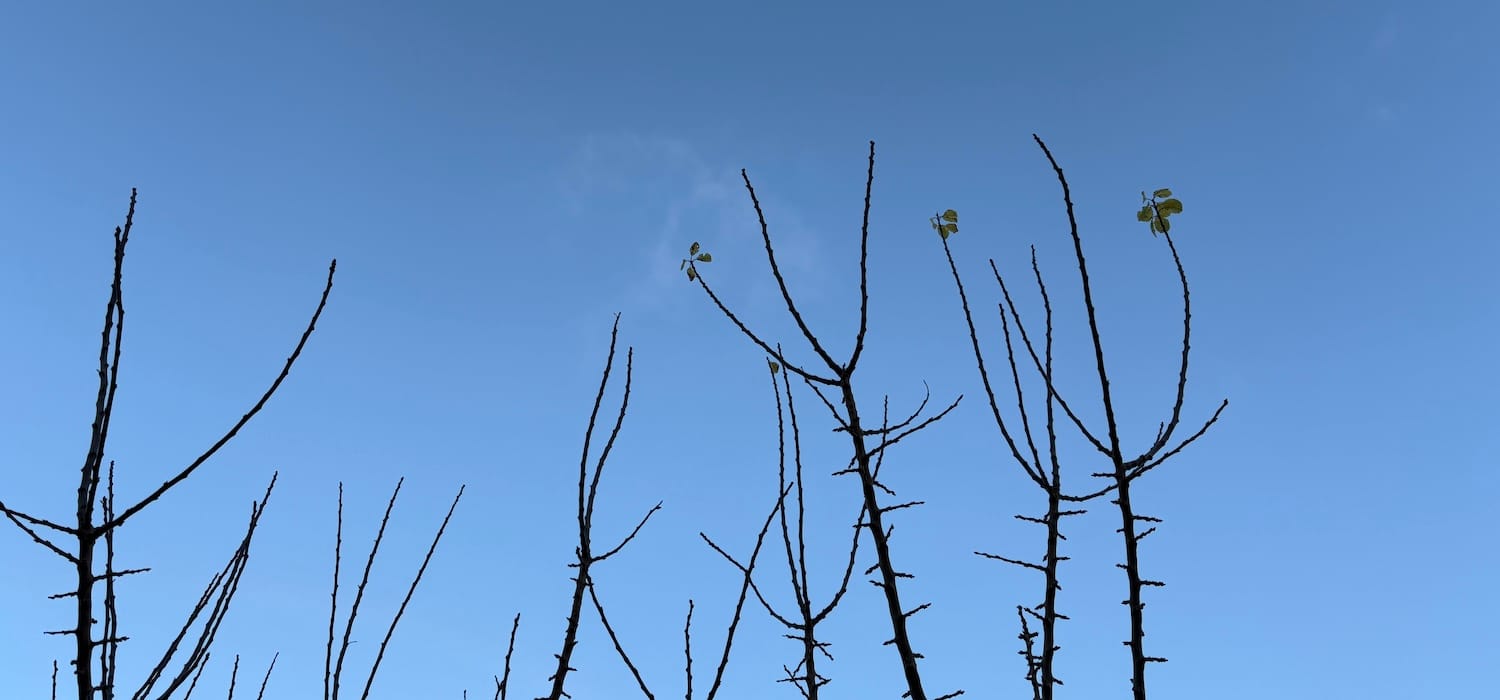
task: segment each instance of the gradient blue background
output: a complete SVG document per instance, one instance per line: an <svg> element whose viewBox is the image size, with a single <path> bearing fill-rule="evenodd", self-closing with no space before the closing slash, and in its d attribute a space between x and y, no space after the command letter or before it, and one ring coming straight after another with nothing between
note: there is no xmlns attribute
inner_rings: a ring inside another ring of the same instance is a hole
<svg viewBox="0 0 1500 700"><path fill-rule="evenodd" d="M1151 669L1152 698L1467 698L1495 693L1500 641L1496 536L1496 183L1500 12L1491 3L1101 3L649 4L265 3L108 6L18 3L0 25L0 314L0 498L34 514L66 519L86 445L111 239L133 185L142 192L126 269L127 347L111 447L122 501L138 499L218 437L272 380L312 309L330 257L340 266L325 319L283 391L223 454L120 532L120 566L154 568L121 584L123 684L131 690L233 545L273 469L282 475L200 694L221 692L236 652L252 685L279 649L269 697L307 698L320 692L336 483L345 481L346 582L356 573L393 483L407 476L349 659L356 687L455 489L469 488L381 667L375 698L489 697L512 614L522 613L511 698L542 694L566 615L578 451L615 311L637 358L629 418L603 481L596 539L612 545L658 499L666 504L633 545L594 573L613 621L658 696L682 694L682 619L691 596L701 697L737 590L737 573L697 539L701 529L743 557L774 494L775 420L762 357L677 270L692 240L717 257L703 272L749 323L809 360L772 287L738 168L749 168L801 307L836 353L852 343L856 249L868 139L878 144L871 228L871 332L858 386L870 412L888 392L894 414L911 410L928 382L937 405L966 394L955 415L890 454L886 483L927 506L894 517L908 604L935 602L912 623L929 694L1025 698L1013 606L1041 599L1037 575L972 555L976 549L1036 559L1041 533L1010 516L1041 513L1043 501L1006 456L984 406L951 280L926 217L951 206L964 216L954 244L991 351L1001 350L986 259L993 256L1036 316L1025 256L1034 242L1055 294L1063 386L1089 397L1091 364L1057 183L1029 134L1045 137L1071 178L1130 448L1141 449L1170 405L1180 309L1168 253L1134 218L1140 190L1171 186L1187 206L1173 228L1192 280L1196 336L1186 421L1200 421L1223 396L1233 401L1220 426L1137 489L1137 505L1167 522L1142 548L1146 574L1169 585L1147 595L1148 652L1172 659ZM1124 588L1111 506L1068 521L1059 669L1065 698L1121 697L1128 693ZM9 526L0 543L0 682L6 698L45 698L51 659L68 659L68 605L44 597L69 587L66 564ZM898 697L901 686L877 590L858 580L827 631L831 698ZM857 497L851 481L827 478L847 450L812 396L801 394L815 520L816 600L833 590ZM798 651L753 603L741 628L723 699L792 696L776 679ZM637 691L590 612L569 687L575 698L636 697ZM1100 463L1071 439L1069 483L1083 489ZM761 582L788 606L784 569L768 558Z"/></svg>

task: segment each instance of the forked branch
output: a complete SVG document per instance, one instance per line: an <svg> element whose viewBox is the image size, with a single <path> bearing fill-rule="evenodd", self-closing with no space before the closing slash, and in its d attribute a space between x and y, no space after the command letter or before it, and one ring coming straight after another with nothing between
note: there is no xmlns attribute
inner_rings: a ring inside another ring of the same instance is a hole
<svg viewBox="0 0 1500 700"><path fill-rule="evenodd" d="M698 284L717 308L748 338L771 357L774 363L808 382L838 389L840 408L819 393L841 430L850 438L852 473L858 476L864 511L868 521L863 524L870 534L877 560L871 571L878 571L878 579L872 582L882 591L893 633L889 643L896 649L906 687L906 695L914 700L928 700L918 668L919 655L913 647L907 627L911 612L902 607L897 579L912 576L895 568L889 545L891 529L883 520L890 511L910 504L887 506L880 503L880 493L890 491L876 481L875 468L885 449L903 436L890 437L888 421L876 432L865 429L853 387L853 375L863 351L868 329L868 295L867 272L869 212L874 169L874 142L870 144L859 252L860 284L859 324L849 358L843 365L836 361L806 322L795 301L778 264L765 213L746 171L741 173L756 214L768 262L787 311L810 348L830 374L819 374L788 360L785 354L743 323L719 298L695 264L713 260L696 242L689 249L689 258L682 261L689 280ZM816 687L816 675L810 671L805 674L808 689ZM882 438L878 446L869 445L870 437ZM913 430L931 425L929 420Z"/></svg>
<svg viewBox="0 0 1500 700"><path fill-rule="evenodd" d="M117 570L114 566L115 532L126 522L190 476L225 445L266 405L283 383L305 347L325 307L332 288L336 260L330 262L327 279L315 311L278 375L251 408L227 431L193 461L139 501L122 509L117 507L111 461L104 496L98 492L105 477L105 457L119 383L125 315L123 299L123 264L134 221L138 192L132 189L124 225L114 228L113 271L101 330L97 369L98 379L85 458L80 468L72 525L67 525L14 508L0 501L0 513L37 543L71 563L77 585L67 596L74 598L74 626L56 633L74 636L74 673L78 700L91 700L99 695L108 700L114 698L116 681L115 669L119 643L128 639L119 633L114 580L146 569ZM217 599L181 673L177 674L159 696L165 698L182 685L191 669L201 670L217 627L224 617L243 568L262 502L253 512L251 524L236 556L211 585L188 622L204 612L217 591ZM105 584L102 636L95 638L96 610L94 586L101 581ZM144 689L157 682L183 635L179 635L159 666L146 677ZM96 549L101 540L105 546L105 571L95 573ZM77 541L70 552L58 537L42 534L46 529ZM103 521L95 523L96 509L103 510ZM94 653L98 651L97 676Z"/></svg>

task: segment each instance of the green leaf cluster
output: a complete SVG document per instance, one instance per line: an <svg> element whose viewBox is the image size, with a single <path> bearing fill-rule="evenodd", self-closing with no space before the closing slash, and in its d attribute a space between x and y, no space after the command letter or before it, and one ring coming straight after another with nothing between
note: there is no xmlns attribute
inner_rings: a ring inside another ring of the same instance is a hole
<svg viewBox="0 0 1500 700"><path fill-rule="evenodd" d="M1136 215L1139 222L1149 223L1153 236L1159 233L1167 233L1170 229L1169 216L1183 212L1182 203L1177 199L1172 197L1171 189L1156 189L1149 198L1142 192L1143 205Z"/></svg>
<svg viewBox="0 0 1500 700"><path fill-rule="evenodd" d="M694 266L697 262L709 263L713 260L711 254L706 252L701 252L700 243L695 241L690 246L688 258L682 259L679 269L685 271L689 281L696 281L698 274Z"/></svg>
<svg viewBox="0 0 1500 700"><path fill-rule="evenodd" d="M956 211L952 209L948 209L930 218L930 223L933 229L938 232L942 239L946 240L949 236L958 232L958 215Z"/></svg>

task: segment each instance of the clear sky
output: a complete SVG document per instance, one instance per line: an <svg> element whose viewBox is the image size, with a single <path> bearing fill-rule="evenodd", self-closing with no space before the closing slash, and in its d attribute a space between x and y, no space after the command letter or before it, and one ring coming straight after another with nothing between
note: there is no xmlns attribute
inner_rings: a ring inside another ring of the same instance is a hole
<svg viewBox="0 0 1500 700"><path fill-rule="evenodd" d="M1137 486L1137 505L1166 522L1143 546L1144 573L1168 583L1146 597L1152 693L1157 699L1481 697L1494 690L1500 635L1496 452L1496 184L1500 10L1489 2L1413 3L1335 3L636 3L291 3L16 4L0 25L0 315L0 499L38 515L66 519L86 445L113 229L134 186L141 196L126 267L126 363L110 445L123 502L147 493L227 430L273 378L315 305L330 257L340 261L332 299L302 361L262 415L202 471L120 531L120 566L154 568L121 584L122 683L132 690L235 541L273 470L281 476L204 684L217 696L236 652L252 679L280 652L267 696L304 699L320 692L337 482L345 482L345 578L355 577L392 486L407 477L348 662L361 682L387 621L459 484L468 490L383 662L374 698L489 697L513 614L522 614L511 698L542 695L567 612L579 449L615 312L636 360L630 412L602 483L596 539L613 544L659 499L664 507L628 549L594 571L612 622L658 696L682 696L682 618L692 597L700 698L738 588L737 573L697 538L701 530L743 557L775 493L775 413L762 356L677 269L693 240L716 256L702 271L747 322L810 361L775 296L739 168L749 169L801 307L837 354L851 347L867 141L878 143L870 237L871 330L857 387L870 410L911 411L928 383L936 405L966 396L951 417L892 451L882 474L902 498L927 504L896 515L895 552L910 603L933 602L911 625L929 692L1024 698L1014 607L1041 599L1037 575L972 555L974 549L1036 559L1041 533L1010 516L1043 512L1041 495L1009 460L985 407L951 278L927 217L950 206L964 217L953 245L995 362L1001 350L988 257L1009 275L1035 318L1026 247L1035 243L1058 308L1059 375L1086 398L1091 363L1058 185L1030 134L1046 139L1071 179L1130 449L1146 445L1170 405L1180 308L1167 249L1134 219L1140 191L1170 186L1186 205L1172 228L1192 281L1195 329L1186 421L1200 421L1226 396L1232 405L1209 435ZM1066 522L1060 698L1127 695L1125 590L1112 506ZM41 633L68 626L66 565L7 524L0 545L0 680L6 697L45 697L52 658L68 659L70 640ZM901 687L877 589L858 580L829 625L831 698L899 697ZM813 502L816 601L834 590L857 497L852 480L831 478L847 448L812 395L800 393ZM778 678L798 651L752 603L720 698L796 697ZM578 699L638 696L594 615L587 613L570 689ZM1067 433L1068 482L1082 489L1101 464ZM768 558L760 581L783 608L791 601L784 568Z"/></svg>

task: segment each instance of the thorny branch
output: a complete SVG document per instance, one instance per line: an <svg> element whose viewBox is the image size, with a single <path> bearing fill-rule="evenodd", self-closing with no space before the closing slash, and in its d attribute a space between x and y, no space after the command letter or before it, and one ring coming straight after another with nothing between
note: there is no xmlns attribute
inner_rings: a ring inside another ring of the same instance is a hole
<svg viewBox="0 0 1500 700"><path fill-rule="evenodd" d="M1126 563L1116 565L1126 571L1131 622L1132 685L1135 700L1145 700L1144 663L1166 660L1144 654L1141 588L1164 585L1139 575L1138 542L1156 528L1136 534L1136 522L1160 522L1155 518L1135 513L1130 500L1130 488L1135 479L1177 453L1207 431L1228 404L1226 399L1200 429L1176 446L1163 452L1179 423L1186 390L1191 328L1190 296L1185 271L1170 235L1165 236L1182 286L1184 320L1179 369L1171 414L1147 450L1133 459L1124 458L1088 271L1066 176L1041 138L1032 136L1047 158L1061 184L1082 290L1107 428L1108 444L1090 430L1055 386L1053 371L1053 315L1047 290L1032 248L1031 265L1044 308L1045 338L1040 356L1004 280L993 260L989 264L1003 296L1000 318L1027 457L1001 411L985 363L965 291L948 243L948 235L957 232L957 214L951 210L934 220L956 285L976 361L994 419L1014 460L1048 496L1048 512L1043 518L1015 517L1047 526L1047 549L1041 564L980 552L975 553L1044 573L1044 602L1032 608L1019 608L1028 679L1037 700L1051 700L1053 686L1062 683L1053 675L1056 620L1067 618L1056 611L1057 565L1068 558L1058 555L1061 517L1080 514L1082 510L1062 510L1063 502L1083 502L1116 491L1114 502L1121 514ZM1057 451L1054 407L1059 407L1087 441L1110 460L1113 469L1093 475L1112 479L1110 485L1088 494L1074 495L1063 492ZM1050 472L1045 468L1034 435L1020 379L1010 327L1012 322L1047 392L1045 421ZM1035 650L1027 614L1042 622L1040 653ZM1161 208L1156 209L1158 220L1164 218ZM1163 190L1156 194L1167 197L1171 192ZM1178 212L1181 204L1171 200Z"/></svg>
<svg viewBox="0 0 1500 700"><path fill-rule="evenodd" d="M324 700L337 700L341 687L343 665L351 642L351 636L373 565L404 479L397 482L387 504L349 611L336 662L330 664L337 614L337 591L340 572L342 533L343 483L339 483L338 507L336 513L336 539L334 553L335 564L331 598L329 632L325 650ZM466 487L461 485L437 531L399 607L393 615L373 660L360 696L361 700L369 698L375 677L394 632L427 568Z"/></svg>
<svg viewBox="0 0 1500 700"><path fill-rule="evenodd" d="M117 645L128 638L119 634L113 582L116 578L146 569L114 570L114 533L127 521L193 474L260 412L283 383L305 347L328 300L337 263L331 260L327 279L315 311L280 372L255 404L224 434L192 462L135 504L118 510L114 493L112 461L105 496L98 495L104 474L106 448L119 383L125 315L123 299L123 265L137 203L137 191L132 189L124 224L114 229L113 271L101 330L97 373L99 378L85 458L80 468L73 524L66 526L0 503L0 511L31 539L72 564L77 586L68 594L74 601L74 627L56 632L75 637L73 665L78 700L92 700L97 694L108 700L115 696ZM226 612L248 553L248 545L264 501L255 508L246 536L230 565L211 585L192 617L202 613L215 588L220 592L204 632L191 653L187 668L202 668L216 627ZM102 580L105 585L102 637L94 637L95 611L94 586ZM49 529L76 540L76 551L68 551L54 539L45 538L37 528ZM105 573L95 574L95 549L102 539L105 547ZM160 697L166 698L183 682L180 675ZM163 671L165 661L146 680L148 688ZM94 522L96 506L103 512L103 522ZM99 652L96 677L94 650Z"/></svg>
<svg viewBox="0 0 1500 700"><path fill-rule="evenodd" d="M870 142L865 196L860 239L860 283L859 326L849 360L842 365L836 361L806 323L791 294L777 262L765 214L746 171L742 170L741 175L755 211L768 261L787 310L811 349L832 375L822 376L788 361L784 354L746 326L720 299L689 259L688 278L697 283L719 310L747 337L782 367L809 382L837 388L843 409L842 414L824 397L840 429L848 434L853 453L852 472L858 475L868 530L876 553L876 563L872 571L879 570L879 580L874 582L884 595L892 632L889 642L897 651L909 697L915 700L928 700L917 664L920 655L913 647L908 630L909 612L902 606L897 579L912 576L895 568L890 551L890 530L883 518L893 507L881 505L878 492L886 489L877 484L873 466L882 454L881 450L901 438L886 439L873 450L866 440L877 433L867 432L861 421L852 378L862 352L868 328L868 296L867 273L869 214L874 168L874 142ZM690 252L697 254L696 243Z"/></svg>

